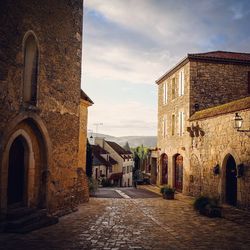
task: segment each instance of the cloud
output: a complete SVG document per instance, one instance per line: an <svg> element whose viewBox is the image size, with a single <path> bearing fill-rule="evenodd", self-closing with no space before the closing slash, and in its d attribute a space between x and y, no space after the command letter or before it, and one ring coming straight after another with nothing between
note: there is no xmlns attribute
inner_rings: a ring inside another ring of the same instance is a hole
<svg viewBox="0 0 250 250"><path fill-rule="evenodd" d="M95 105L90 108L90 122L101 121L105 124L102 128L114 133L126 135L135 133L134 127L137 126L137 133L156 134L156 101L150 102L152 106L147 105L149 98L156 98L153 94L155 86L154 81L189 53L204 52L213 50L250 51L250 35L249 31L250 7L250 1L246 0L191 0L187 1L181 0L110 0L106 1L100 0L85 0L84 26L83 77L83 89L86 84L90 95L95 101ZM108 81L115 82L120 85L127 84L119 88L100 88L101 85L107 84ZM102 101L98 102L100 93L109 100L116 99L116 104L108 104ZM133 96L135 101L141 104L131 102L128 96ZM152 92L151 96L145 95L146 91ZM152 91L147 88L152 85ZM137 125L136 120L142 122ZM133 95L136 90L138 95Z"/></svg>
<svg viewBox="0 0 250 250"><path fill-rule="evenodd" d="M132 135L155 135L157 134L151 131L156 131L156 115L157 117L156 107L149 107L139 102L130 102L132 101L113 105L115 104L105 102L101 102L97 105L90 108L91 112L89 116L89 121L88 128L94 130L96 133L94 123L103 123L103 125L99 127L98 132L106 134L110 134L116 136L125 135L123 136Z"/></svg>

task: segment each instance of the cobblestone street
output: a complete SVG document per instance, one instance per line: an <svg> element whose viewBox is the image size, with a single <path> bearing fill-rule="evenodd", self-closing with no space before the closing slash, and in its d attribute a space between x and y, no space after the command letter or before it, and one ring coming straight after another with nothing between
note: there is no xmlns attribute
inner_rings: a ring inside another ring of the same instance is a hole
<svg viewBox="0 0 250 250"><path fill-rule="evenodd" d="M59 223L53 226L41 229L28 234L21 235L15 234L4 234L0 235L0 249L10 250L11 249L34 249L38 250L43 249L129 249L250 249L250 229L249 222L243 223L226 219L212 219L201 216L194 212L190 204L180 198L170 201L158 198L131 199L113 198L109 199L103 198L91 198L89 203L84 204L79 207L79 211L61 218Z"/></svg>

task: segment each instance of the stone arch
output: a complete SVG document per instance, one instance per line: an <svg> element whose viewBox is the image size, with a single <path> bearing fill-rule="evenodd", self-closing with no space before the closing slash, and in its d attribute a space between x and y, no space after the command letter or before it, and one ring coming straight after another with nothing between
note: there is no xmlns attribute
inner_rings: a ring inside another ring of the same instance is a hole
<svg viewBox="0 0 250 250"><path fill-rule="evenodd" d="M13 141L19 136L22 136L25 140L27 142L29 154L29 171L28 192L28 197L26 205L32 207L47 207L48 198L47 194L48 184L48 178L49 170L51 145L47 130L45 126L40 117L35 114L27 114L19 114L15 119L10 122L3 135L0 141L1 148L0 149L1 169L0 167L1 175L1 197L0 202L1 212L4 213L7 211L7 190L8 168L9 162L8 164L9 151Z"/></svg>
<svg viewBox="0 0 250 250"><path fill-rule="evenodd" d="M168 157L166 153L163 153L160 158L161 174L161 183L162 185L167 184L168 184Z"/></svg>
<svg viewBox="0 0 250 250"><path fill-rule="evenodd" d="M39 47L38 40L34 32L30 30L24 35L22 46L23 46L23 66L24 64L23 73L22 96L23 103L25 104L25 103L29 105L36 105L37 101L38 88L39 56Z"/></svg>
<svg viewBox="0 0 250 250"><path fill-rule="evenodd" d="M2 169L1 174L2 178L1 183L1 191L7 195L8 183L8 178L5 177L8 176L9 169L9 153L12 146L16 139L21 138L25 141L26 152L27 156L27 166L26 164L27 177L26 188L27 190L24 195L25 197L25 205L28 206L30 205L30 202L34 194L33 195L34 189L34 173L35 169L34 160L34 154L31 139L29 135L26 131L22 129L19 129L13 133L9 139L9 140L6 146L5 152L3 159L3 167L5 164L5 168ZM1 204L5 206L8 199L9 198L4 196L6 195L1 195Z"/></svg>
<svg viewBox="0 0 250 250"><path fill-rule="evenodd" d="M193 154L192 154L190 158L190 167L189 184L189 192L191 195L196 197L200 195L201 193L202 185L201 180L202 178L201 163L197 155Z"/></svg>

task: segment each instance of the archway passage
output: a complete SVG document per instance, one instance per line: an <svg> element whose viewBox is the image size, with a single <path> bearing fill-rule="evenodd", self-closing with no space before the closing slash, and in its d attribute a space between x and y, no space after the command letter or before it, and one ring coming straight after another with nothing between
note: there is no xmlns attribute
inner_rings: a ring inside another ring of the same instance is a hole
<svg viewBox="0 0 250 250"><path fill-rule="evenodd" d="M161 157L161 161L162 175L162 179L161 184L168 184L168 156L165 154L164 153Z"/></svg>
<svg viewBox="0 0 250 250"><path fill-rule="evenodd" d="M182 192L183 188L183 157L180 155L178 153L175 157L175 187L177 191Z"/></svg>
<svg viewBox="0 0 250 250"><path fill-rule="evenodd" d="M7 193L8 201L8 206L16 204L20 205L24 205L25 199L25 193L27 178L26 179L27 167L27 145L25 145L25 139L20 136L13 141L9 153L8 181L8 189Z"/></svg>
<svg viewBox="0 0 250 250"><path fill-rule="evenodd" d="M226 165L226 203L235 206L237 205L237 179L236 175L237 175L236 167L236 163L234 159L231 155L229 155Z"/></svg>

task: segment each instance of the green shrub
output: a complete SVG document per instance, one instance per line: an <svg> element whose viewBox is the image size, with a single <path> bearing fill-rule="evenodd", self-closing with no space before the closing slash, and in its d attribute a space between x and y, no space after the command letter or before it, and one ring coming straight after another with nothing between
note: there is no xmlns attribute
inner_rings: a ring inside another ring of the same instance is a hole
<svg viewBox="0 0 250 250"><path fill-rule="evenodd" d="M207 204L208 205L210 202L210 198L205 196L201 196L197 198L194 203L194 209L200 211L200 210L205 208Z"/></svg>
<svg viewBox="0 0 250 250"><path fill-rule="evenodd" d="M175 193L175 189L170 187L169 185L164 185L166 186L161 187L160 191L162 195L163 194L170 195Z"/></svg>
<svg viewBox="0 0 250 250"><path fill-rule="evenodd" d="M209 217L221 217L221 207L219 207L219 203L218 199L212 198L205 196L201 196L197 198L194 203L194 209L198 211L199 211L200 214L205 215Z"/></svg>

